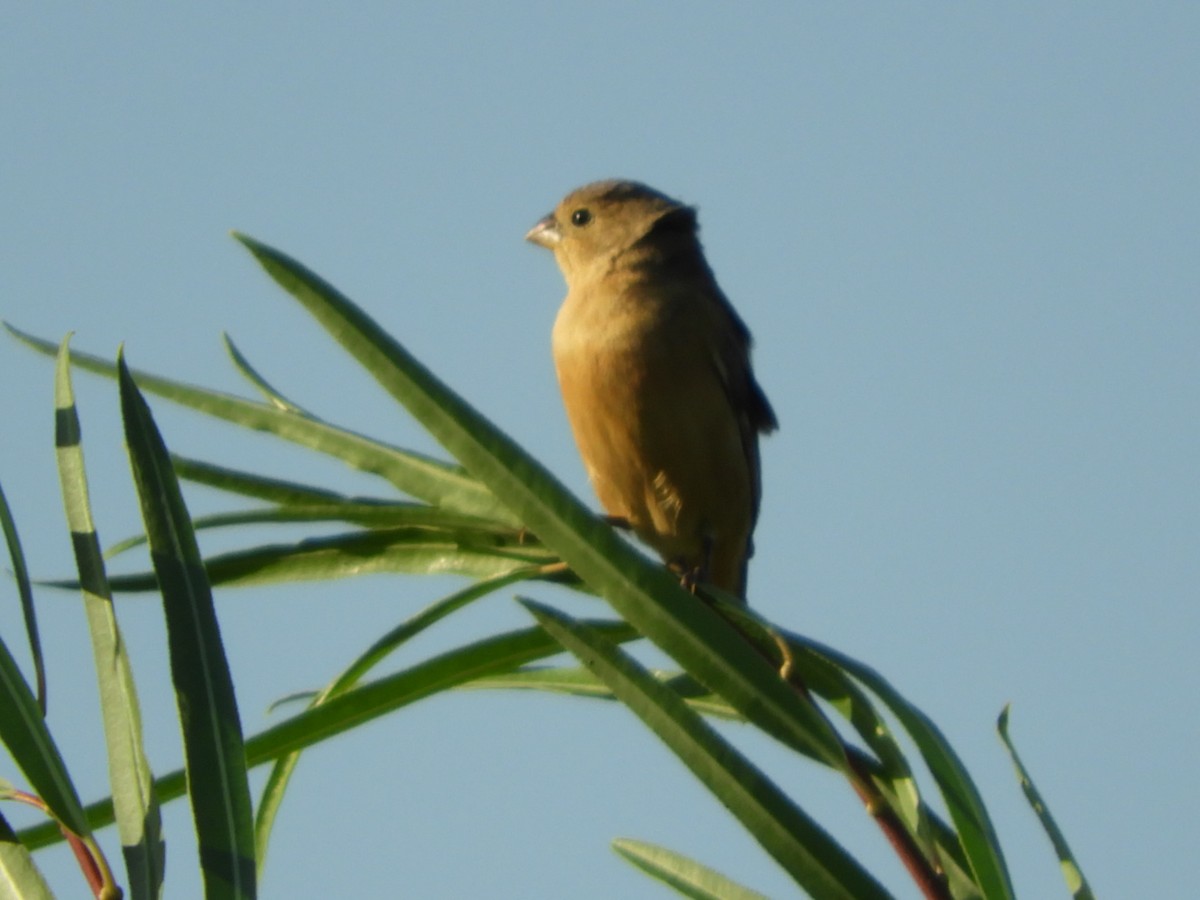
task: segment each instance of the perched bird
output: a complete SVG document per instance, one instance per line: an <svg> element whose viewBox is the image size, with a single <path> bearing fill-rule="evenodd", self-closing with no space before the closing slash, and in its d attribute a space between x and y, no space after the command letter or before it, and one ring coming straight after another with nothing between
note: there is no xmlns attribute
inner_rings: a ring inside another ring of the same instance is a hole
<svg viewBox="0 0 1200 900"><path fill-rule="evenodd" d="M569 288L553 328L553 356L568 418L594 490L610 517L626 523L690 584L706 580L744 600L747 568L761 493L758 435L776 429L777 418L750 368L751 335L718 286L699 243L696 210L637 182L610 179L575 189L529 231L525 239L552 250Z"/></svg>

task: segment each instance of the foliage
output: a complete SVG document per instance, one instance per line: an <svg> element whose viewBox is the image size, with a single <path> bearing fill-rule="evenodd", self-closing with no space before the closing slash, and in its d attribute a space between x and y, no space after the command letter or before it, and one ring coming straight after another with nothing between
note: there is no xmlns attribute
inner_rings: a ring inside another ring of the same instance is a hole
<svg viewBox="0 0 1200 900"><path fill-rule="evenodd" d="M44 683L32 594L15 527L0 493L0 507L36 671L32 689L0 641L0 736L34 793L0 784L0 796L39 804L51 821L0 841L0 876L18 897L50 895L29 852L63 838L71 841L95 896L113 897L121 892L90 831L117 821L125 859L126 883L133 898L162 896L165 874L159 804L189 795L207 897L254 897L275 818L302 750L432 694L463 687L549 691L624 702L718 798L803 890L815 898L891 896L857 860L708 722L711 717L743 721L850 782L926 897L1009 898L1014 894L998 838L971 777L934 724L870 667L769 622L714 591L686 592L669 572L637 553L516 444L452 391L336 289L276 250L238 235L262 266L458 461L453 464L387 445L320 420L273 389L230 344L235 366L265 398L257 402L174 382L9 330L34 349L57 356L58 449L62 486L99 679L112 797L84 809L43 718ZM460 573L474 581L383 635L295 714L257 735L244 737L212 603L211 587L352 576L367 572ZM126 435L155 572L109 580L93 528L70 378L71 366L117 378ZM389 482L391 496L365 499L167 454L143 392L328 455ZM185 771L152 775L142 747L142 721L112 598L114 591L155 589L161 594L184 740ZM616 616L585 622L541 603L522 600L532 619L527 629L488 635L372 681L367 677L396 648L489 593L529 580L554 580L605 599ZM613 848L639 869L690 897L757 897L750 888L665 848L619 838ZM282 523L341 527L334 536L257 546L201 560L194 529ZM180 479L214 487L260 505L220 516L190 519L178 483ZM1049 812L1032 796L1078 898L1091 894ZM673 672L649 672L622 645L647 638L681 667ZM936 786L945 815L922 792L893 722L906 732ZM264 763L272 768L253 815L246 770ZM574 667L546 663L565 649L581 663Z"/></svg>

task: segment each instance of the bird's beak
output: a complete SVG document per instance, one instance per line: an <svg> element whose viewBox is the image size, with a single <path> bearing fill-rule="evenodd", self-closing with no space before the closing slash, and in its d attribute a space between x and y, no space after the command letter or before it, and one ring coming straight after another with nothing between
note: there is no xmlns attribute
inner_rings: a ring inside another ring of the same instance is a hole
<svg viewBox="0 0 1200 900"><path fill-rule="evenodd" d="M533 228L524 236L526 240L546 248L553 250L555 245L563 238L552 213L537 222Z"/></svg>

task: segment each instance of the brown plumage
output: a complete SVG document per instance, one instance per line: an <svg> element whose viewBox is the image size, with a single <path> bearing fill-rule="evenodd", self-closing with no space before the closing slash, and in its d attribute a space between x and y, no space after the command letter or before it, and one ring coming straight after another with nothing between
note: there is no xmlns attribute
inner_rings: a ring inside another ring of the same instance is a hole
<svg viewBox="0 0 1200 900"><path fill-rule="evenodd" d="M553 251L569 288L553 329L553 355L566 410L581 454L599 500L611 516L624 520L685 579L709 581L743 599L761 490L758 435L776 429L776 418L750 367L750 333L719 288L701 250L695 210L639 183L613 180L589 184L571 193L525 237Z"/></svg>

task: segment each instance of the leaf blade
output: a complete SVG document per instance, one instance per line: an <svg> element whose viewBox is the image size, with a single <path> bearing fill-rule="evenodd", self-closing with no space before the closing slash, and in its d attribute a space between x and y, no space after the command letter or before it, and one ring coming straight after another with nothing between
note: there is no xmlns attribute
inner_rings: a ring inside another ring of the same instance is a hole
<svg viewBox="0 0 1200 900"><path fill-rule="evenodd" d="M1065 881L1075 900L1094 900L1094 894L1064 834L1053 817L1020 757L1010 737L1008 727L1010 707L1006 704L998 720L997 727L1000 738L1011 758L1023 792L1050 840L1058 858Z"/></svg>
<svg viewBox="0 0 1200 900"><path fill-rule="evenodd" d="M696 861L663 847L648 843L629 839L617 839L612 842L613 849L634 866L693 900L769 900L766 896L737 883L720 873Z"/></svg>
<svg viewBox="0 0 1200 900"><path fill-rule="evenodd" d="M386 479L403 492L432 504L470 514L502 518L509 515L483 486L459 467L412 452L403 450L267 403L252 402L236 396L175 381L144 372L131 370L135 381L141 389L197 411L230 422L243 428L267 432L317 452L327 454L352 467ZM76 352L72 354L72 366L115 379L118 370L110 361L96 355ZM54 344L21 331L7 322L3 326L18 340L37 351L53 357L57 348Z"/></svg>
<svg viewBox="0 0 1200 900"><path fill-rule="evenodd" d="M813 897L858 900L889 897L889 893L816 823L670 689L644 670L636 661L603 638L562 613L531 601L523 601L540 625L607 684L619 699L645 723L722 803L790 876Z"/></svg>
<svg viewBox="0 0 1200 900"><path fill-rule="evenodd" d="M183 499L161 437L121 355L118 359L121 404L129 453L163 601L172 674L178 701L191 799L206 897L254 898L257 894L250 792L242 734L232 680L225 657L210 590Z"/></svg>
<svg viewBox="0 0 1200 900"><path fill-rule="evenodd" d="M92 516L82 448L82 433L71 382L68 340L63 341L57 357L55 391L56 417L56 451L63 502L72 541L94 659L115 812L132 895L136 898L161 896L165 873L165 851L159 805L153 786L153 774L145 752L140 707L128 653L115 616L103 558Z"/></svg>
<svg viewBox="0 0 1200 900"><path fill-rule="evenodd" d="M898 719L917 746L946 803L963 851L984 897L1011 900L1014 891L999 840L978 790L962 762L934 722L922 711L903 697L873 668L818 642L795 635L788 636L845 670L879 697Z"/></svg>

